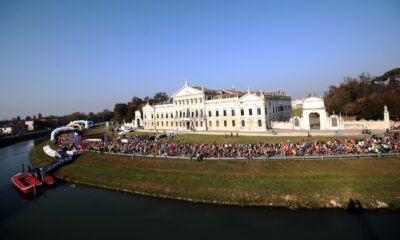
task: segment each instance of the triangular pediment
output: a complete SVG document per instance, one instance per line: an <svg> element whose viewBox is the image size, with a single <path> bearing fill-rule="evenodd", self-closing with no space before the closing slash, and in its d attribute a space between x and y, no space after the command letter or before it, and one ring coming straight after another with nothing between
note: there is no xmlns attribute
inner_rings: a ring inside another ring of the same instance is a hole
<svg viewBox="0 0 400 240"><path fill-rule="evenodd" d="M146 110L153 110L153 107L147 103L142 109L145 111Z"/></svg>
<svg viewBox="0 0 400 240"><path fill-rule="evenodd" d="M244 95L240 98L240 101L256 101L263 100L263 98L250 93L248 93Z"/></svg>
<svg viewBox="0 0 400 240"><path fill-rule="evenodd" d="M172 97L175 98L175 97L188 96L197 94L201 94L203 92L200 90L187 85L186 85L184 86L173 94Z"/></svg>

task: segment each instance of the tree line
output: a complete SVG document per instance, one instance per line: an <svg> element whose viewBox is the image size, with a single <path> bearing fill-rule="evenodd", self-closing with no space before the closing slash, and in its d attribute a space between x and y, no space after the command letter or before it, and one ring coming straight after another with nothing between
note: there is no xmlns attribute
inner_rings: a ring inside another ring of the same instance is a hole
<svg viewBox="0 0 400 240"><path fill-rule="evenodd" d="M112 120L113 116L113 112L105 108L103 111L96 113L90 112L86 114L82 112L77 112L70 114L62 116L58 116L54 115L44 116L40 113L36 115L30 116L26 116L23 120L37 120L36 123L41 128L47 128L45 127L53 128L65 125L74 120L83 119L87 120L91 120L95 122L103 122ZM9 120L0 121L0 124L12 124L22 122L20 115Z"/></svg>
<svg viewBox="0 0 400 240"><path fill-rule="evenodd" d="M139 110L140 111L145 104L149 103L150 105L164 103L168 101L169 99L168 95L164 92L158 92L151 98L148 96L142 99L142 98L135 96L134 96L130 102L124 103L116 103L114 107L114 121L120 123L122 123L125 119L125 122L130 122L135 119L134 118L135 111Z"/></svg>
<svg viewBox="0 0 400 240"><path fill-rule="evenodd" d="M381 76L373 77L368 73L361 73L357 78L350 77L346 77L339 86L330 86L328 91L324 95L324 100L327 111L349 116L354 116L358 119L383 119L383 111L384 105L387 105L390 113L390 118L394 120L399 120L400 110L400 68L395 68L385 73Z"/></svg>

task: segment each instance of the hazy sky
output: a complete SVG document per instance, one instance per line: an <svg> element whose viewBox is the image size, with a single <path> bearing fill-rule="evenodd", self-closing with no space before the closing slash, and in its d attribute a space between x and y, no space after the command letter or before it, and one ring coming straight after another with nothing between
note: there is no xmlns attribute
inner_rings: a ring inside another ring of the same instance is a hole
<svg viewBox="0 0 400 240"><path fill-rule="evenodd" d="M223 0L175 1L170 0L150 1L102 1L98 0L32 1L2 0L0 4L0 119L37 114L66 114L74 112L98 112L105 108L112 109L115 103L128 101L134 96L144 97L163 90L170 95L182 86L185 80L189 80L190 84L214 89L231 88L233 84L238 89L247 89L271 91L282 90L294 98L299 98L309 93L323 94L330 84L338 84L346 76L356 76L362 72L369 72L373 75L379 75L390 69L400 66L400 0L320 1L275 1Z"/></svg>

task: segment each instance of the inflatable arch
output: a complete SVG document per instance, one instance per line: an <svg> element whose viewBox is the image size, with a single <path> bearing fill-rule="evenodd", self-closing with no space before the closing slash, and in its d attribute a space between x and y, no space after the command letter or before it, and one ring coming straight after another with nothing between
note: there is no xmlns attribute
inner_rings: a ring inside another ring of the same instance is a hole
<svg viewBox="0 0 400 240"><path fill-rule="evenodd" d="M80 131L83 131L84 129L83 125L82 125L78 123L70 123L66 126L68 127L72 127L76 128Z"/></svg>
<svg viewBox="0 0 400 240"><path fill-rule="evenodd" d="M55 143L57 143L57 137L62 134L71 133L77 133L74 135L76 135L80 136L82 133L83 132L73 127L68 127L68 126L66 127L61 127L56 129L52 131L50 140Z"/></svg>
<svg viewBox="0 0 400 240"><path fill-rule="evenodd" d="M85 129L89 129L94 126L94 122L93 121L85 120L76 120L69 123L72 124L78 124L82 125Z"/></svg>

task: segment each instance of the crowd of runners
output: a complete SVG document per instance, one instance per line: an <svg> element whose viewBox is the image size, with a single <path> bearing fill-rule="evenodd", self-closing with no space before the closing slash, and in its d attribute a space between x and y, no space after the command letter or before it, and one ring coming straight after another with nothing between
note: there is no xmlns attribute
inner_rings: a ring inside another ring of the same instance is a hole
<svg viewBox="0 0 400 240"><path fill-rule="evenodd" d="M143 155L193 157L200 159L207 158L251 158L282 156L282 157L303 156L335 155L356 154L381 153L393 153L398 152L398 146L399 142L392 137L385 136L383 137L372 136L367 138L357 139L339 139L328 141L305 140L298 142L292 142L288 141L277 143L264 143L254 144L232 143L209 143L205 144L167 141L160 142L149 141L143 138L135 137L124 139L120 139L117 137L113 137L106 142L102 141L83 141L83 149L108 153L113 153Z"/></svg>

